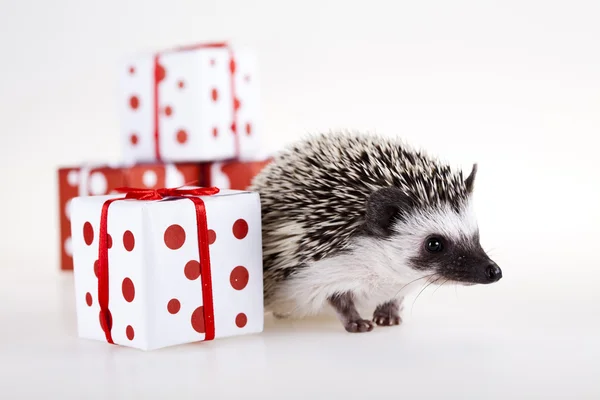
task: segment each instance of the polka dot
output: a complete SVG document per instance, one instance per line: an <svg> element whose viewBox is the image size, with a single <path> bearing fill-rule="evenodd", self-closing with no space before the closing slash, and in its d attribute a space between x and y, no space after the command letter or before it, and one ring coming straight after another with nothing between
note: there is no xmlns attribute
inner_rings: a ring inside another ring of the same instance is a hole
<svg viewBox="0 0 600 400"><path fill-rule="evenodd" d="M179 80L181 81L178 81L177 86L178 84L178 88L183 89L185 86L185 84L183 80Z"/></svg>
<svg viewBox="0 0 600 400"><path fill-rule="evenodd" d="M234 134L237 130L237 126L235 122L234 121L231 125L231 130Z"/></svg>
<svg viewBox="0 0 600 400"><path fill-rule="evenodd" d="M233 288L237 290L241 290L245 288L248 283L249 279L249 272L245 267L241 266L236 266L232 271L230 275L230 283Z"/></svg>
<svg viewBox="0 0 600 400"><path fill-rule="evenodd" d="M175 224L170 226L165 230L164 237L164 241L166 245L169 249L176 250L182 247L185 242L186 237L185 230L179 225Z"/></svg>
<svg viewBox="0 0 600 400"><path fill-rule="evenodd" d="M139 138L137 134L136 133L132 133L130 136L130 143L135 146L136 145L139 143Z"/></svg>
<svg viewBox="0 0 600 400"><path fill-rule="evenodd" d="M251 135L252 131L252 125L250 123L246 123L245 128L246 133L247 135Z"/></svg>
<svg viewBox="0 0 600 400"><path fill-rule="evenodd" d="M239 109L241 104L239 99L237 98L235 98L234 101L234 109L237 110Z"/></svg>
<svg viewBox="0 0 600 400"><path fill-rule="evenodd" d="M135 239L133 233L128 230L124 232L123 237L123 243L124 247L128 252L132 251L135 245Z"/></svg>
<svg viewBox="0 0 600 400"><path fill-rule="evenodd" d="M71 210L70 211L71 205L71 200L73 199L70 199L66 201L64 210L65 216L68 219L66 220L70 220Z"/></svg>
<svg viewBox="0 0 600 400"><path fill-rule="evenodd" d="M217 127L213 127L212 131L213 137L217 137L218 135L218 129Z"/></svg>
<svg viewBox="0 0 600 400"><path fill-rule="evenodd" d="M203 306L200 306L194 310L191 316L191 324L194 330L198 332L199 333L205 333L204 315Z"/></svg>
<svg viewBox="0 0 600 400"><path fill-rule="evenodd" d="M236 68L236 64L234 59L231 59L229 65L230 72L233 74L234 72L235 74Z"/></svg>
<svg viewBox="0 0 600 400"><path fill-rule="evenodd" d="M164 67L162 65L158 64L155 69L155 78L156 82L161 82L166 76L166 71Z"/></svg>
<svg viewBox="0 0 600 400"><path fill-rule="evenodd" d="M201 272L200 268L200 264L198 261L192 260L186 264L184 269L184 273L187 279L191 280L195 280L200 276Z"/></svg>
<svg viewBox="0 0 600 400"><path fill-rule="evenodd" d="M210 229L208 231L208 240L211 245L216 241L216 232L214 230Z"/></svg>
<svg viewBox="0 0 600 400"><path fill-rule="evenodd" d="M177 132L176 137L177 141L181 144L187 143L188 135L186 131L182 129Z"/></svg>
<svg viewBox="0 0 600 400"><path fill-rule="evenodd" d="M64 250L67 255L71 257L72 257L72 241L71 237L67 237L69 238L65 239L64 246Z"/></svg>
<svg viewBox="0 0 600 400"><path fill-rule="evenodd" d="M129 73L130 75L134 75L135 73L135 67L131 66L129 68Z"/></svg>
<svg viewBox="0 0 600 400"><path fill-rule="evenodd" d="M94 263L94 273L97 278L99 278L99 260L96 260Z"/></svg>
<svg viewBox="0 0 600 400"><path fill-rule="evenodd" d="M91 307L93 302L91 293L87 292L86 295L86 304Z"/></svg>
<svg viewBox="0 0 600 400"><path fill-rule="evenodd" d="M107 193L107 180L104 174L100 172L95 172L90 175L89 182L89 190L92 195L103 195Z"/></svg>
<svg viewBox="0 0 600 400"><path fill-rule="evenodd" d="M151 170L148 170L143 173L142 180L144 185L149 188L154 188L157 183L157 173Z"/></svg>
<svg viewBox="0 0 600 400"><path fill-rule="evenodd" d="M94 233L93 228L90 222L85 222L83 228L83 232L84 240L87 245L91 245L93 241L94 237Z"/></svg>
<svg viewBox="0 0 600 400"><path fill-rule="evenodd" d="M178 168L174 165L170 164L166 164L164 167L165 171L165 178L166 186L171 187L179 187L185 185L185 177Z"/></svg>
<svg viewBox="0 0 600 400"><path fill-rule="evenodd" d="M133 327L130 325L129 324L126 328L126 335L127 337L130 341L134 339L135 333Z"/></svg>
<svg viewBox="0 0 600 400"><path fill-rule="evenodd" d="M242 328L247 324L247 318L246 314L242 313L239 313L236 317L235 322L237 327Z"/></svg>
<svg viewBox="0 0 600 400"><path fill-rule="evenodd" d="M109 234L107 234L107 245L108 249L112 248L112 244L113 244L112 240L112 236Z"/></svg>
<svg viewBox="0 0 600 400"><path fill-rule="evenodd" d="M234 224L232 229L234 236L238 239L243 239L247 236L248 232L248 226L247 222L243 219L238 219Z"/></svg>
<svg viewBox="0 0 600 400"><path fill-rule="evenodd" d="M230 188L232 187L230 178L224 170L224 168L229 164L221 163L219 168L219 164L215 164L211 169L211 185L214 186L224 188Z"/></svg>
<svg viewBox="0 0 600 400"><path fill-rule="evenodd" d="M173 112L173 110L171 106L166 106L164 110L165 115L167 116L171 116Z"/></svg>
<svg viewBox="0 0 600 400"><path fill-rule="evenodd" d="M106 314L101 310L100 309L99 315L99 319L102 330L104 331L112 329L112 322L113 324L112 315L110 311L111 310L106 310ZM108 320L108 327L106 327L106 323Z"/></svg>
<svg viewBox="0 0 600 400"><path fill-rule="evenodd" d="M214 102L216 102L218 99L218 92L216 88L213 88L211 92L211 97Z"/></svg>
<svg viewBox="0 0 600 400"><path fill-rule="evenodd" d="M129 104L132 109L134 110L138 109L138 108L140 104L139 98L135 95L132 95L129 100Z"/></svg>
<svg viewBox="0 0 600 400"><path fill-rule="evenodd" d="M78 186L79 180L79 171L75 170L72 170L68 172L67 177L67 181L70 186Z"/></svg>
<svg viewBox="0 0 600 400"><path fill-rule="evenodd" d="M174 298L169 301L167 305L167 309L170 314L176 314L180 311L181 305L179 300Z"/></svg>
<svg viewBox="0 0 600 400"><path fill-rule="evenodd" d="M122 283L122 293L124 298L127 302L131 302L134 300L135 296L135 288L133 283L130 278L125 278Z"/></svg>

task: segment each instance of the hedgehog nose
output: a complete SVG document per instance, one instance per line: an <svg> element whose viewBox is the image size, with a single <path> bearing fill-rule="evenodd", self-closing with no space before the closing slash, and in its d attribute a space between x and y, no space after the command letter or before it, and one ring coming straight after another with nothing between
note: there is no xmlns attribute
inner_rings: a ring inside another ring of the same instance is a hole
<svg viewBox="0 0 600 400"><path fill-rule="evenodd" d="M495 282L501 279L502 277L502 272L500 268L495 264L493 263L486 267L485 271L486 277L490 283Z"/></svg>

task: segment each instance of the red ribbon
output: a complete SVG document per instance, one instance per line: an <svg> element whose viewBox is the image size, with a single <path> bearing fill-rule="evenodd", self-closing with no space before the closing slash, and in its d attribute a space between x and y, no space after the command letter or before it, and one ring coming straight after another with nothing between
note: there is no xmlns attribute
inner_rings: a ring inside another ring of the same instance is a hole
<svg viewBox="0 0 600 400"><path fill-rule="evenodd" d="M111 333L112 325L112 317L108 306L109 300L109 279L107 222L109 206L116 201L128 199L141 200L161 200L168 197L178 197L188 199L194 203L196 212L199 257L201 270L205 333L205 340L212 340L215 336L214 312L211 271L207 222L205 205L202 199L194 196L210 196L218 193L219 189L215 187L186 189L173 188L151 189L143 189L124 187L115 190L127 195L123 198L109 199L103 205L101 215L99 239L98 276L98 299L100 307L100 315L101 325L108 343L114 344Z"/></svg>
<svg viewBox="0 0 600 400"><path fill-rule="evenodd" d="M229 64L231 95L232 99L233 121L231 127L235 137L235 158L239 158L240 150L240 139L237 130L237 111L239 107L239 101L236 96L235 83L235 76L236 64L233 51L226 42L217 42L213 43L204 43L187 46L181 46L169 51L162 52L163 55L168 52L189 51L212 48L227 48L230 60ZM159 93L158 86L160 82L164 77L164 71L161 66L159 60L161 52L154 55L154 83L153 87L154 107L154 117L153 115L154 133L155 157L158 161L162 160L160 148L159 107Z"/></svg>

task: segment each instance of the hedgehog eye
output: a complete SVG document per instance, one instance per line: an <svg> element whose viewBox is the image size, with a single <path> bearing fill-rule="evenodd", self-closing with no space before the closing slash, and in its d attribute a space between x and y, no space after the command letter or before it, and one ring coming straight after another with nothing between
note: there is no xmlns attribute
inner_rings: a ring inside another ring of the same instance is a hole
<svg viewBox="0 0 600 400"><path fill-rule="evenodd" d="M438 237L430 237L426 242L426 248L428 252L435 253L440 252L443 250L443 246L442 239Z"/></svg>

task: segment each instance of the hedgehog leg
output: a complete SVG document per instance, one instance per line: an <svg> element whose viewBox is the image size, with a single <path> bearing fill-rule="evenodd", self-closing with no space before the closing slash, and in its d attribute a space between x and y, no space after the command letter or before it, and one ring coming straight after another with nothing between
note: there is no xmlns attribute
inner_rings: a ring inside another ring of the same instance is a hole
<svg viewBox="0 0 600 400"><path fill-rule="evenodd" d="M285 313L283 313L273 312L272 315L273 315L275 319L282 320L280 319L285 319L289 318L289 314Z"/></svg>
<svg viewBox="0 0 600 400"><path fill-rule="evenodd" d="M391 300L377 306L374 312L373 321L379 326L384 326L401 325L402 320L399 314L400 308L401 300Z"/></svg>
<svg viewBox="0 0 600 400"><path fill-rule="evenodd" d="M332 295L328 300L331 305L335 310L339 318L345 327L346 331L354 333L357 332L367 332L373 330L373 323L368 320L362 319L357 310L354 303L354 296L349 292Z"/></svg>

